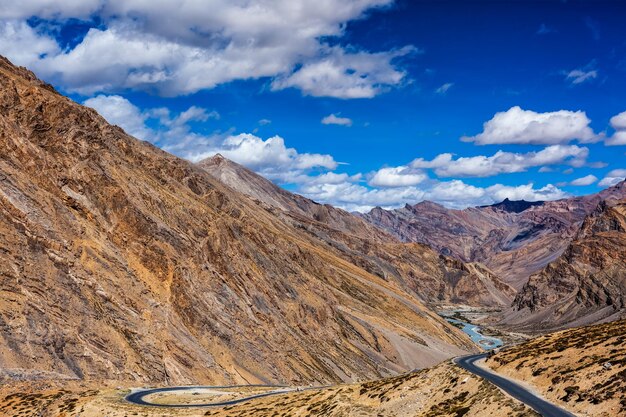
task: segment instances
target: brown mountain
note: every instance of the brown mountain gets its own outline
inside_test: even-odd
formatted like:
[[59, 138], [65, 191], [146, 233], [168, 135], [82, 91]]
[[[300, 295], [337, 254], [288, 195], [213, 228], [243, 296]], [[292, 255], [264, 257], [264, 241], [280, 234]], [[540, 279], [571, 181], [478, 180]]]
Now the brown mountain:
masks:
[[[162, 383], [281, 382], [321, 382], [371, 378], [433, 364], [447, 357], [475, 349], [468, 339], [379, 271], [367, 271], [369, 252], [358, 253], [365, 241], [358, 241], [346, 249], [342, 232], [330, 229], [320, 238], [321, 229], [307, 230], [301, 223], [277, 214], [217, 181], [204, 170], [125, 134], [120, 128], [110, 125], [93, 110], [76, 104], [36, 79], [32, 73], [0, 60], [0, 378], [69, 378], [150, 381]], [[393, 261], [410, 269], [400, 254]]]
[[593, 213], [586, 218], [575, 238], [561, 256], [538, 273], [530, 277], [529, 281], [518, 294], [514, 302], [515, 312], [506, 319], [508, 323], [517, 327], [531, 330], [540, 328], [544, 330], [574, 326], [615, 319], [626, 315], [626, 198], [618, 201], [609, 200], [601, 202]]
[[299, 228], [305, 230], [340, 250], [349, 261], [358, 265], [386, 280], [391, 282], [428, 304], [467, 304], [477, 306], [495, 306], [510, 305], [516, 290], [501, 281], [485, 267], [471, 263], [467, 264], [439, 254], [424, 244], [402, 243], [392, 236], [355, 215], [329, 205], [322, 205], [304, 197], [284, 190], [256, 173], [217, 154], [198, 163], [204, 169], [217, 179], [234, 189], [248, 195], [272, 212]]
[[295, 216], [302, 216], [324, 224], [334, 229], [354, 235], [365, 237], [369, 239], [384, 242], [397, 242], [394, 237], [360, 218], [340, 209], [327, 204], [320, 204], [314, 201], [283, 189], [267, 179], [247, 168], [218, 154], [198, 162], [198, 165], [221, 182], [235, 190], [252, 198], [270, 209], [279, 209]]
[[626, 185], [622, 183], [594, 195], [570, 198], [556, 201], [535, 203], [506, 201], [495, 205], [458, 210], [448, 209], [435, 203], [425, 202], [395, 210], [374, 209], [361, 217], [406, 242], [419, 242], [428, 244], [440, 252], [466, 262], [479, 262], [485, 265], [505, 282], [520, 290], [530, 275], [539, 271], [563, 252], [574, 237], [586, 215], [592, 212], [600, 201], [626, 197]]

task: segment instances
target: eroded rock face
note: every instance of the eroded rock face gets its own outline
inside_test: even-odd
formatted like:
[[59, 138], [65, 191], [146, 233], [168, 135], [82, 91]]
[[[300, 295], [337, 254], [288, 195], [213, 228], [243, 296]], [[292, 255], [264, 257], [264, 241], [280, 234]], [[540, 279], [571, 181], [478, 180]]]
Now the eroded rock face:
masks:
[[232, 188], [254, 199], [271, 211], [299, 229], [304, 230], [338, 250], [349, 261], [382, 278], [393, 283], [427, 304], [463, 304], [477, 306], [499, 307], [510, 304], [516, 291], [482, 265], [469, 264], [441, 255], [426, 245], [413, 243], [400, 243], [395, 237], [355, 215], [329, 205], [322, 205], [302, 196], [288, 192], [248, 169], [217, 154], [198, 163], [207, 172]]
[[363, 247], [368, 242], [343, 238], [343, 232], [330, 228], [322, 239], [320, 229], [306, 230], [302, 223], [276, 213], [230, 189], [198, 167], [126, 135], [120, 128], [110, 125], [94, 111], [61, 96], [30, 73], [0, 59], [0, 335], [0, 370], [13, 378], [42, 377], [126, 380], [178, 384], [194, 383], [325, 382], [379, 377], [435, 363], [447, 357], [474, 349], [458, 330], [448, 325], [416, 298], [376, 270]]
[[511, 324], [527, 329], [546, 328], [550, 329], [589, 323], [620, 317], [626, 310], [626, 199], [618, 200], [610, 199], [599, 204], [594, 212], [585, 219], [575, 238], [561, 256], [538, 273], [532, 276], [514, 300], [514, 309], [519, 310], [508, 319]]
[[458, 210], [452, 210], [431, 202], [425, 202], [395, 210], [374, 209], [362, 217], [368, 221], [404, 241], [426, 243], [441, 253], [466, 262], [479, 262], [485, 265], [502, 280], [519, 290], [526, 283], [530, 275], [539, 271], [562, 254], [576, 234], [584, 218], [593, 211], [601, 200], [611, 201], [626, 197], [626, 184], [622, 183], [594, 195], [539, 203], [505, 201], [496, 205]]

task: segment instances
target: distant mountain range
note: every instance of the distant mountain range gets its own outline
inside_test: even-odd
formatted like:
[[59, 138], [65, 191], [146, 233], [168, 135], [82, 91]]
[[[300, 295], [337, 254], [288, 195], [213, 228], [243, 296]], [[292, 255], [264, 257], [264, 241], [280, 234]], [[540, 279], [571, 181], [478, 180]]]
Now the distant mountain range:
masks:
[[568, 247], [586, 216], [593, 212], [600, 201], [618, 198], [626, 194], [623, 183], [593, 195], [546, 202], [504, 201], [495, 205], [455, 210], [430, 202], [424, 202], [394, 210], [374, 209], [360, 217], [406, 242], [418, 242], [427, 244], [444, 254], [466, 262], [478, 262], [484, 264], [505, 282], [519, 289], [526, 283], [530, 275], [539, 271], [558, 257]]

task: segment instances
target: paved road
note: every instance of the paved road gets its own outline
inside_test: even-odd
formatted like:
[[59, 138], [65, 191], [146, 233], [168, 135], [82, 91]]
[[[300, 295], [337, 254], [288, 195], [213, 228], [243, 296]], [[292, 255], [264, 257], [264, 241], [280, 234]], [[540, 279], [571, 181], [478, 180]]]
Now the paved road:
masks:
[[249, 400], [273, 395], [277, 395], [295, 391], [295, 389], [283, 386], [267, 385], [247, 385], [246, 387], [271, 388], [277, 388], [274, 390], [256, 394], [248, 397], [215, 403], [195, 404], [158, 404], [147, 402], [143, 398], [152, 394], [166, 392], [205, 389], [231, 389], [242, 388], [242, 386], [191, 386], [173, 387], [138, 390], [126, 396], [126, 401], [137, 405], [161, 407], [175, 408], [225, 406], [241, 403]]
[[459, 366], [478, 376], [482, 377], [498, 387], [513, 397], [526, 404], [544, 417], [575, 417], [573, 414], [539, 397], [517, 384], [503, 377], [479, 367], [474, 363], [477, 361], [486, 357], [487, 353], [480, 354], [458, 358], [453, 361]]

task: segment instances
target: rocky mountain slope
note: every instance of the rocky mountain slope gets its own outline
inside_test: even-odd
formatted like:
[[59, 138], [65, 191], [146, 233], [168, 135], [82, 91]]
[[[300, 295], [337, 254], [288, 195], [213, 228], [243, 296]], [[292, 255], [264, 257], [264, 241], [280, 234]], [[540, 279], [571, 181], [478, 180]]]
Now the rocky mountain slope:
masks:
[[258, 201], [263, 204], [269, 209], [273, 208], [288, 212], [295, 216], [302, 216], [319, 222], [333, 229], [381, 242], [396, 242], [395, 238], [360, 218], [345, 211], [326, 204], [320, 204], [309, 199], [281, 188], [269, 180], [239, 164], [225, 158], [218, 154], [198, 162], [197, 164], [222, 183], [241, 193]]
[[[312, 232], [223, 185], [199, 167], [131, 137], [90, 110], [64, 97], [26, 71], [0, 58], [0, 331], [0, 377], [11, 380], [36, 378], [100, 380], [106, 379], [165, 384], [282, 382], [307, 383], [373, 378], [433, 364], [449, 356], [475, 349], [468, 339], [379, 271], [368, 271], [367, 252], [354, 256], [361, 241], [344, 250], [341, 239], [319, 238], [320, 228]], [[341, 231], [327, 230], [328, 235], [344, 236]], [[400, 256], [393, 261], [405, 265]]]
[[486, 364], [497, 372], [530, 384], [546, 398], [581, 416], [610, 417], [626, 416], [626, 320], [585, 327], [576, 328], [536, 338], [528, 342], [504, 349], [493, 357], [487, 360]]
[[612, 320], [626, 315], [626, 198], [619, 200], [606, 200], [600, 203], [594, 212], [587, 216], [575, 238], [561, 256], [538, 273], [532, 276], [516, 297], [514, 304], [515, 312], [508, 316], [506, 322], [512, 325], [530, 329], [540, 328], [545, 330], [569, 326], [581, 325], [604, 320]]
[[439, 254], [424, 244], [402, 243], [392, 236], [355, 215], [329, 205], [322, 205], [299, 195], [291, 193], [277, 186], [270, 181], [242, 166], [217, 154], [198, 163], [207, 172], [232, 188], [251, 197], [270, 211], [301, 230], [305, 230], [340, 250], [348, 260], [391, 282], [430, 305], [445, 304], [465, 304], [477, 306], [498, 306], [509, 305], [515, 295], [515, 290], [500, 280], [486, 268], [478, 264], [462, 262]]
[[576, 234], [585, 216], [592, 212], [600, 201], [626, 197], [626, 184], [622, 183], [594, 195], [565, 199], [557, 201], [535, 203], [507, 201], [491, 206], [454, 210], [429, 202], [425, 202], [395, 210], [376, 208], [361, 217], [404, 241], [427, 243], [440, 252], [466, 262], [481, 262], [505, 282], [520, 290], [530, 275], [540, 270], [562, 253]]

